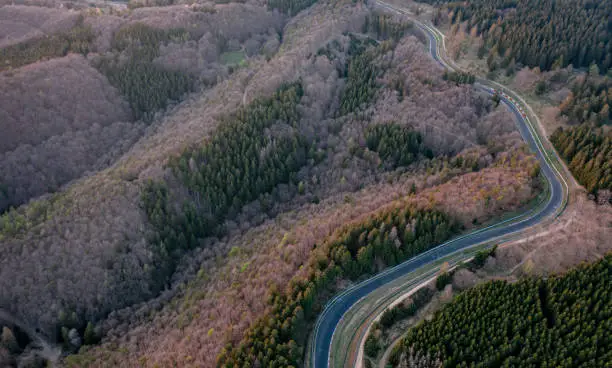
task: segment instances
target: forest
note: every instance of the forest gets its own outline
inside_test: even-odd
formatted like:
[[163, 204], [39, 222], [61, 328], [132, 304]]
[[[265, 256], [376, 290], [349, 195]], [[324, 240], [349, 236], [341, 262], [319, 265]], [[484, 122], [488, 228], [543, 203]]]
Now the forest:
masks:
[[[295, 133], [296, 124], [299, 119], [297, 105], [303, 93], [301, 84], [297, 82], [280, 88], [271, 98], [257, 100], [227, 119], [207, 143], [188, 149], [181, 155], [170, 160], [168, 165], [174, 175], [165, 182], [149, 182], [142, 196], [143, 205], [151, 223], [158, 230], [155, 238], [150, 240], [158, 260], [154, 273], [169, 277], [178, 258], [184, 251], [198, 246], [202, 238], [224, 232], [221, 225], [225, 219], [235, 217], [243, 205], [256, 199], [280, 183], [295, 181], [294, 175], [310, 155], [308, 142]], [[375, 271], [375, 259], [384, 265], [394, 265], [443, 241], [458, 231], [459, 227], [445, 215], [436, 211], [409, 209], [394, 210], [347, 229], [326, 247], [327, 255], [314, 261], [308, 280], [296, 279], [288, 291], [273, 292], [271, 298], [273, 315], [264, 317], [266, 326], [275, 325], [275, 329], [265, 328], [257, 322], [245, 335], [244, 341], [237, 347], [229, 347], [219, 358], [219, 366], [241, 366], [259, 361], [263, 366], [280, 367], [290, 364], [297, 365], [302, 358], [305, 333], [336, 279], [355, 279]], [[419, 133], [395, 124], [383, 124], [366, 128], [365, 135], [368, 147], [393, 167], [409, 165], [420, 156], [433, 158], [433, 152], [425, 146]], [[372, 49], [363, 50], [358, 41], [354, 38], [351, 43], [353, 49], [361, 51], [353, 55], [349, 67], [347, 89], [340, 100], [347, 101], [347, 96], [358, 96], [357, 101], [373, 93], [372, 74], [365, 73], [366, 80], [361, 79], [364, 73], [350, 73], [350, 66], [364, 55], [376, 55]], [[270, 134], [269, 127], [280, 124], [285, 127], [282, 134]], [[359, 68], [373, 68], [372, 59], [364, 59]], [[169, 189], [177, 180], [184, 189]], [[178, 211], [172, 203], [181, 202], [185, 202]], [[351, 108], [355, 108], [362, 103], [350, 103]]]
[[[459, 226], [442, 213], [431, 210], [415, 213], [387, 216], [372, 223], [358, 224], [358, 229], [350, 232], [350, 237], [327, 242], [314, 248], [323, 251], [308, 263], [302, 263], [304, 272], [313, 274], [306, 279], [301, 276], [294, 278], [288, 289], [284, 288], [285, 283], [262, 294], [262, 298], [269, 299], [266, 309], [272, 309], [271, 313], [262, 313], [238, 335], [232, 322], [223, 328], [234, 330], [231, 338], [226, 334], [222, 337], [213, 332], [214, 339], [230, 341], [216, 363], [220, 366], [251, 366], [282, 367], [299, 364], [302, 360], [306, 334], [325, 300], [334, 292], [335, 281], [345, 279], [355, 280], [401, 261], [427, 249], [459, 231]], [[390, 55], [389, 46], [367, 47], [372, 42], [349, 36], [346, 44], [348, 68], [354, 67], [355, 73], [347, 72], [347, 83], [340, 95], [338, 109], [342, 109], [342, 101], [364, 101], [344, 104], [350, 107], [325, 129], [330, 129], [340, 122], [347, 121], [346, 129], [351, 129], [351, 136], [343, 139], [360, 141], [391, 168], [411, 164], [432, 156], [431, 150], [424, 143], [421, 134], [405, 125], [349, 120], [360, 115], [350, 112], [361, 111], [376, 100], [379, 87], [372, 76], [383, 74], [378, 56], [385, 47]], [[169, 161], [174, 176], [186, 189], [174, 193], [187, 193], [196, 209], [181, 211], [186, 219], [193, 214], [203, 214], [209, 218], [209, 225], [203, 229], [211, 229], [224, 220], [233, 218], [242, 204], [242, 198], [256, 199], [258, 194], [254, 192], [252, 197], [240, 186], [243, 182], [233, 177], [234, 167], [226, 169], [213, 158], [209, 158], [217, 149], [211, 144], [219, 139], [214, 135], [207, 144]], [[304, 146], [308, 163], [299, 170], [299, 181], [292, 179], [293, 171], [289, 171], [289, 185], [297, 187], [298, 197], [314, 189], [309, 177], [325, 178], [323, 168], [338, 173], [340, 166], [326, 166], [333, 159], [331, 147], [326, 150], [330, 154], [320, 158], [320, 148], [311, 150], [312, 144]], [[257, 128], [261, 123], [250, 122], [249, 138], [241, 137], [243, 129], [231, 126], [223, 139], [224, 147], [234, 147], [233, 141], [250, 142], [262, 134]], [[174, 230], [164, 214], [149, 216], [158, 229], [163, 226], [170, 239], [198, 228], [181, 224]], [[467, 170], [478, 169], [478, 159], [467, 159], [468, 155], [450, 160], [448, 168]], [[161, 199], [161, 206], [145, 198], [147, 212], [165, 212], [164, 197], [171, 198], [170, 190], [162, 189], [155, 197]], [[338, 51], [344, 48], [338, 43], [331, 42], [316, 53], [340, 61]], [[269, 205], [278, 205], [267, 200], [268, 195], [259, 193], [258, 203], [264, 212]], [[414, 45], [414, 52], [409, 48], [404, 52], [412, 54], [422, 51], [422, 43], [411, 39], [409, 45]], [[194, 235], [191, 241], [185, 236], [185, 243], [201, 244], [199, 237], [208, 235], [202, 232]], [[209, 207], [213, 202], [218, 204], [220, 217], [215, 218]], [[335, 165], [345, 165], [359, 171], [347, 158], [340, 156], [342, 160]], [[255, 265], [245, 262], [237, 269], [246, 273]], [[256, 155], [250, 153], [250, 143], [242, 146], [240, 152], [248, 153], [248, 159]], [[292, 118], [284, 124], [300, 130]], [[440, 82], [444, 88], [457, 88], [442, 81], [440, 72]], [[248, 252], [255, 244], [246, 244], [242, 252]], [[350, 160], [362, 161], [360, 155], [351, 155]], [[365, 55], [369, 57], [359, 64], [354, 62]], [[175, 250], [183, 250], [192, 246], [176, 246]], [[343, 196], [347, 202], [352, 201], [351, 194]], [[317, 197], [312, 196], [312, 204], [319, 204]], [[350, 149], [342, 143], [334, 148]], [[237, 115], [241, 116], [252, 110], [248, 108]], [[378, 70], [374, 73], [363, 73], [363, 70]], [[182, 202], [180, 198], [168, 201], [172, 203]], [[226, 190], [239, 187], [240, 192]], [[226, 122], [217, 129], [225, 130]], [[237, 250], [232, 249], [230, 254], [239, 254]], [[155, 244], [167, 244], [158, 239]], [[418, 85], [416, 81], [411, 84], [415, 89]], [[339, 184], [325, 183], [326, 187]], [[252, 173], [257, 170], [240, 170]], [[166, 182], [171, 187], [173, 179]], [[365, 174], [361, 182], [368, 180]], [[237, 164], [238, 169], [246, 165]], [[329, 114], [336, 116], [333, 109]], [[335, 137], [332, 131], [328, 137]], [[250, 173], [245, 180], [250, 180]], [[248, 188], [254, 185], [243, 185]]]
[[[211, 7], [164, 6], [117, 12], [108, 4], [94, 11], [94, 5], [78, 10], [71, 5], [48, 7], [16, 5], [0, 6], [0, 132], [0, 212], [21, 205], [38, 196], [59, 191], [64, 184], [81, 177], [85, 172], [94, 172], [107, 167], [141, 138], [147, 126], [165, 115], [165, 106], [179, 104], [189, 92], [206, 91], [238, 69], [224, 63], [225, 51], [256, 58], [261, 54], [273, 55], [279, 47], [279, 33], [288, 17], [268, 11], [265, 7], [235, 3]], [[230, 26], [240, 22], [240, 27]]]
[[[374, 212], [407, 193], [425, 193], [414, 202], [441, 204], [433, 207], [468, 225], [523, 204], [534, 193], [524, 168], [532, 160], [521, 148], [520, 138], [508, 113], [468, 86], [446, 81], [417, 38], [409, 36], [395, 42], [395, 25], [373, 14], [369, 34], [389, 39], [379, 44], [360, 33], [370, 9], [352, 1], [315, 4], [293, 19], [259, 7], [261, 22], [250, 22], [258, 7], [251, 4], [222, 4], [215, 14], [182, 5], [157, 8], [138, 8], [120, 16], [102, 14], [86, 18], [96, 37], [95, 50], [86, 57], [77, 54], [38, 63], [6, 73], [11, 82], [25, 72], [37, 79], [18, 79], [29, 88], [8, 102], [10, 115], [18, 116], [22, 106], [11, 101], [37, 101], [41, 90], [60, 101], [40, 99], [40, 107], [55, 107], [47, 113], [53, 123], [78, 106], [80, 115], [67, 115], [64, 121], [88, 126], [98, 106], [83, 105], [83, 98], [102, 102], [107, 95], [114, 99], [98, 110], [123, 113], [98, 120], [103, 129], [109, 121], [120, 121], [130, 135], [118, 128], [101, 140], [93, 123], [90, 137], [104, 144], [84, 156], [67, 150], [65, 156], [48, 155], [70, 139], [69, 128], [64, 141], [54, 138], [61, 129], [39, 129], [37, 125], [13, 124], [18, 127], [33, 126], [29, 134], [3, 136], [10, 145], [15, 137], [39, 135], [50, 143], [47, 150], [26, 151], [24, 156], [37, 158], [36, 165], [50, 160], [60, 168], [72, 165], [64, 157], [79, 159], [80, 171], [61, 177], [58, 195], [41, 198], [2, 215], [0, 298], [2, 308], [31, 323], [67, 344], [66, 351], [76, 351], [70, 335], [86, 340], [89, 321], [102, 341], [101, 346], [83, 346], [83, 355], [70, 360], [75, 367], [96, 366], [213, 366], [217, 354], [228, 341], [237, 349], [244, 332], [272, 307], [265, 304], [270, 283], [287, 296], [285, 287], [295, 275], [307, 276], [314, 244], [322, 244], [337, 228]], [[164, 99], [151, 96], [151, 104], [140, 103], [146, 85], [165, 75], [153, 73], [157, 70], [188, 72], [190, 78], [213, 80], [164, 112], [153, 112]], [[360, 254], [373, 272], [411, 255], [398, 236], [400, 248], [390, 248], [384, 238]], [[231, 73], [213, 74], [207, 67], [222, 68], [216, 36], [222, 32], [229, 50], [243, 50], [248, 59]], [[445, 236], [442, 224], [429, 238], [425, 233], [409, 247], [424, 249]], [[162, 97], [168, 90], [180, 92], [182, 84], [168, 77], [167, 87], [152, 89]], [[130, 137], [113, 155], [105, 156], [106, 141], [118, 141]], [[100, 66], [110, 68], [123, 78], [111, 87]], [[71, 70], [80, 64], [86, 72], [57, 74], [59, 64]], [[359, 275], [367, 271], [348, 263], [342, 273]], [[29, 161], [10, 171], [28, 178]], [[57, 177], [47, 170], [38, 182], [47, 184]], [[234, 13], [246, 18], [239, 28], [233, 26]], [[105, 160], [89, 170], [89, 156]], [[374, 71], [368, 78], [360, 79], [360, 67]], [[357, 57], [371, 53], [376, 56], [359, 65]], [[133, 122], [135, 113], [154, 120]], [[3, 179], [11, 196], [17, 186]], [[427, 149], [442, 157], [430, 160]], [[461, 196], [457, 214], [451, 206]], [[359, 260], [360, 256], [347, 249], [350, 258]], [[98, 85], [83, 78], [91, 73]], [[325, 45], [338, 45], [327, 55]], [[348, 81], [348, 65], [356, 68]], [[27, 122], [48, 122], [28, 116]], [[280, 84], [297, 81], [278, 90]], [[364, 42], [351, 42], [351, 35]]]
[[379, 321], [375, 322], [372, 326], [365, 341], [364, 350], [365, 354], [364, 363], [366, 367], [374, 367], [381, 357], [380, 353], [384, 351], [395, 341], [397, 332], [402, 330], [402, 326], [406, 326], [406, 322], [412, 317], [416, 315], [418, 311], [430, 303], [436, 296], [436, 291], [442, 291], [453, 281], [453, 277], [458, 271], [465, 270], [472, 272], [483, 267], [488, 257], [495, 257], [497, 246], [492, 247], [494, 248], [482, 250], [477, 252], [472, 260], [459, 264], [450, 271], [444, 266], [436, 278], [435, 281], [416, 290], [412, 295], [395, 306], [384, 311], [380, 317]]
[[276, 9], [283, 13], [290, 15], [294, 15], [301, 11], [301, 10], [305, 9], [314, 4], [318, 0], [267, 0], [267, 4], [269, 9]]
[[612, 312], [609, 307], [612, 290], [609, 282], [612, 277], [612, 255], [608, 255], [592, 265], [583, 265], [565, 274], [544, 279], [524, 279], [516, 283], [501, 281], [492, 281], [465, 291], [435, 314], [432, 320], [426, 321], [411, 329], [393, 352], [390, 361], [396, 367], [408, 367], [410, 362], [421, 361], [436, 362], [445, 367], [535, 366], [548, 367], [605, 367], [612, 359], [612, 342], [609, 338], [609, 332], [612, 327]]
[[[575, 179], [586, 188], [589, 193], [595, 196], [598, 201], [606, 202], [606, 198], [610, 199], [607, 193], [612, 190], [612, 133], [609, 129], [612, 120], [612, 112], [609, 105], [612, 101], [612, 82], [608, 76], [600, 77], [598, 66], [592, 65], [588, 73], [576, 79], [571, 88], [571, 92], [559, 106], [560, 116], [566, 118], [570, 126], [566, 128], [561, 127], [554, 131], [550, 138], [558, 153], [566, 162]], [[606, 191], [605, 195], [601, 196], [602, 191]]]
[[443, 78], [446, 80], [454, 82], [458, 85], [463, 84], [474, 84], [475, 80], [475, 75], [472, 74], [459, 71], [460, 72], [454, 72], [445, 71]]
[[612, 121], [612, 113], [610, 106], [612, 103], [612, 80], [608, 78], [599, 78], [593, 74], [597, 74], [597, 70], [594, 70], [572, 86], [571, 93], [563, 102], [560, 107], [562, 115], [567, 116], [571, 125], [587, 123], [593, 126], [609, 125]]
[[159, 54], [159, 49], [161, 44], [173, 41], [187, 41], [191, 35], [182, 29], [172, 29], [166, 30], [156, 29], [141, 23], [135, 23], [117, 30], [111, 42], [111, 46], [119, 53], [127, 53], [127, 60], [120, 60], [118, 55], [101, 59], [97, 66], [100, 71], [105, 74], [112, 85], [118, 88], [128, 101], [136, 119], [143, 119], [150, 122], [155, 111], [165, 108], [170, 100], [178, 101], [183, 94], [194, 89], [195, 81], [192, 77], [181, 71], [165, 70], [152, 62]]
[[411, 317], [415, 315], [417, 311], [425, 305], [432, 299], [434, 292], [431, 288], [424, 287], [419, 289], [407, 300], [403, 301], [394, 307], [387, 310], [382, 314], [380, 320], [373, 324], [364, 344], [364, 351], [367, 357], [374, 358], [380, 353], [383, 347], [382, 340], [387, 338], [389, 328], [399, 321]]
[[[385, 71], [379, 64], [373, 61], [382, 55], [388, 50], [413, 27], [412, 23], [404, 22], [399, 22], [388, 15], [379, 13], [372, 13], [366, 17], [362, 30], [364, 33], [372, 35], [373, 39], [361, 40], [350, 34], [351, 41], [348, 53], [351, 57], [348, 64], [347, 73], [347, 85], [342, 96], [340, 112], [341, 115], [357, 111], [373, 100], [377, 89], [377, 78], [381, 77]], [[376, 40], [381, 40], [380, 44]], [[376, 47], [367, 47], [376, 45]]]
[[427, 158], [433, 158], [433, 152], [424, 145], [421, 134], [409, 128], [404, 127], [391, 123], [389, 124], [381, 124], [368, 127], [365, 134], [366, 144], [371, 151], [377, 152], [381, 159], [394, 168], [401, 166], [407, 166], [417, 160], [419, 154], [423, 154]]
[[363, 43], [354, 38], [351, 41], [351, 48], [352, 52], [348, 52], [351, 56], [348, 66], [347, 77], [347, 84], [342, 96], [340, 112], [342, 115], [357, 111], [374, 98], [377, 88], [376, 79], [383, 71], [373, 62], [380, 51], [378, 48], [366, 48]]
[[373, 12], [366, 17], [363, 27], [363, 33], [375, 35], [373, 36], [379, 40], [392, 40], [396, 41], [402, 38], [408, 30], [411, 30], [414, 26], [411, 22], [399, 21], [388, 14]]
[[246, 332], [245, 336], [238, 346], [227, 345], [218, 358], [218, 367], [243, 367], [247, 366], [276, 367], [301, 367], [304, 357], [304, 350], [309, 331], [318, 313], [329, 297], [336, 291], [334, 287], [338, 280], [345, 279], [355, 280], [381, 270], [378, 265], [391, 266], [426, 250], [433, 246], [442, 242], [460, 230], [458, 224], [447, 215], [439, 211], [418, 209], [408, 205], [385, 210], [361, 222], [347, 225], [316, 249], [308, 265], [308, 275], [306, 279], [296, 276], [289, 284], [286, 290], [273, 290], [269, 300], [271, 312], [260, 319]]
[[22, 43], [18, 43], [4, 48], [0, 48], [0, 58], [3, 62], [0, 65], [0, 71], [17, 68], [41, 60], [64, 56], [70, 53], [74, 53], [87, 54], [90, 50], [94, 36], [91, 27], [83, 25], [83, 18], [69, 31], [32, 39]]
[[[430, 4], [444, 4], [441, 11], [435, 19], [435, 23], [448, 20], [453, 24], [466, 22], [468, 31], [474, 29], [477, 34], [483, 36], [484, 44], [479, 52], [479, 56], [488, 58], [489, 69], [494, 70], [500, 66], [504, 67], [514, 62], [531, 67], [539, 67], [542, 71], [572, 65], [576, 68], [587, 68], [593, 64], [597, 65], [604, 75], [612, 65], [612, 43], [610, 37], [610, 20], [609, 16], [612, 12], [612, 1], [576, 0], [478, 0], [466, 2], [457, 2], [453, 0], [422, 0]], [[498, 66], [497, 58], [502, 59]]]
[[580, 184], [584, 185], [588, 192], [596, 195], [599, 190], [612, 190], [612, 132], [605, 133], [603, 128], [593, 128], [585, 124], [577, 127], [565, 128], [567, 129], [559, 128], [551, 135], [551, 141], [561, 156], [567, 163], [569, 168], [573, 175]]
[[[280, 183], [286, 183], [305, 162], [307, 155], [306, 141], [290, 130], [285, 136], [272, 136], [265, 133], [273, 124], [285, 124], [289, 130], [298, 120], [297, 105], [303, 93], [300, 83], [282, 86], [272, 97], [258, 100], [229, 117], [208, 142], [200, 146], [188, 149], [179, 156], [171, 159], [168, 165], [173, 174], [172, 181], [178, 180], [181, 188], [171, 190], [165, 182], [149, 182], [142, 195], [143, 206], [151, 223], [158, 232], [150, 242], [157, 257], [158, 266], [155, 272], [163, 281], [173, 273], [174, 263], [185, 251], [199, 245], [199, 239], [223, 232], [221, 225], [227, 217], [234, 217], [244, 204], [254, 200]], [[177, 210], [173, 204], [177, 202], [183, 206]]]

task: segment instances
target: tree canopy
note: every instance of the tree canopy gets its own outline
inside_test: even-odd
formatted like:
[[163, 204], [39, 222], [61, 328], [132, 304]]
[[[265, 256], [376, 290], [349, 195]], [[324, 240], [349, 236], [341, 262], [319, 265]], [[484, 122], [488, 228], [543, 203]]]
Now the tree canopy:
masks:
[[272, 9], [276, 9], [285, 14], [294, 15], [303, 10], [309, 7], [314, 4], [318, 0], [267, 0], [268, 8]]
[[[597, 65], [602, 73], [606, 73], [612, 65], [612, 44], [610, 38], [612, 2], [608, 1], [578, 0], [477, 0], [466, 2], [457, 2], [453, 0], [421, 0], [431, 4], [442, 4], [448, 12], [448, 17], [453, 24], [467, 22], [467, 29], [474, 29], [486, 41], [480, 55], [485, 56], [487, 51], [492, 60], [498, 56], [503, 58], [503, 64], [507, 65], [514, 61], [530, 67], [538, 67], [543, 70], [572, 65], [577, 68], [587, 68], [593, 64]], [[440, 15], [435, 19], [439, 20], [444, 16]]]
[[90, 50], [95, 35], [90, 26], [84, 26], [82, 18], [70, 31], [45, 36], [20, 43], [3, 48], [0, 48], [0, 71], [16, 68], [42, 60], [51, 58], [64, 56], [71, 52], [86, 55]]
[[492, 281], [464, 292], [438, 312], [431, 321], [425, 321], [411, 329], [392, 354], [392, 363], [396, 366], [415, 356], [440, 357], [443, 367], [508, 367], [512, 366], [565, 367], [604, 367], [612, 361], [612, 341], [609, 337], [612, 321], [611, 297], [612, 291], [612, 254], [592, 265], [580, 267], [564, 275], [543, 279], [525, 279], [517, 283], [510, 283], [503, 281]]
[[612, 134], [608, 133], [606, 135], [601, 128], [593, 128], [586, 125], [566, 129], [560, 128], [553, 133], [551, 137], [551, 141], [559, 153], [568, 164], [570, 170], [578, 182], [585, 186], [589, 192], [596, 194], [598, 190], [603, 189], [612, 190]]
[[171, 181], [178, 181], [179, 185], [170, 186], [165, 182], [150, 182], [143, 191], [142, 202], [150, 222], [157, 231], [150, 243], [158, 259], [158, 269], [155, 273], [165, 278], [171, 274], [175, 261], [184, 250], [199, 246], [199, 239], [222, 232], [221, 225], [226, 218], [236, 214], [242, 206], [269, 191], [278, 184], [288, 182], [292, 176], [306, 161], [306, 142], [302, 137], [292, 134], [275, 138], [264, 132], [275, 123], [296, 124], [298, 117], [297, 105], [303, 93], [300, 83], [284, 86], [271, 97], [258, 100], [226, 119], [209, 141], [199, 146], [187, 149], [179, 156], [170, 159], [168, 166], [173, 173]]
[[570, 124], [577, 124], [588, 123], [594, 126], [609, 125], [612, 121], [612, 113], [610, 106], [612, 103], [612, 81], [608, 78], [600, 78], [591, 76], [587, 76], [582, 81], [575, 84], [572, 88], [572, 92], [560, 106], [562, 114], [568, 117]]
[[433, 158], [433, 152], [428, 148], [424, 144], [420, 133], [413, 130], [396, 124], [390, 123], [388, 124], [375, 125], [366, 129], [365, 137], [368, 149], [377, 152], [381, 158], [393, 167], [406, 166], [416, 161], [420, 154], [429, 158]]
[[135, 117], [147, 121], [151, 121], [155, 112], [166, 107], [170, 101], [178, 101], [182, 95], [195, 88], [195, 80], [185, 72], [167, 70], [153, 63], [153, 59], [158, 56], [160, 44], [172, 41], [184, 41], [190, 38], [189, 33], [182, 29], [161, 30], [139, 23], [135, 23], [117, 30], [110, 45], [119, 53], [127, 55], [127, 60], [118, 60], [117, 57], [111, 58], [103, 58], [97, 65], [99, 70], [106, 75], [112, 85], [118, 88], [129, 102]]
[[285, 291], [272, 290], [270, 299], [271, 312], [256, 322], [247, 332], [238, 346], [228, 345], [222, 352], [218, 360], [218, 367], [297, 367], [302, 365], [308, 332], [326, 301], [334, 291], [334, 286], [339, 279], [356, 279], [375, 272], [378, 264], [391, 266], [426, 250], [446, 240], [459, 229], [455, 221], [445, 214], [434, 210], [422, 210], [409, 206], [383, 211], [361, 222], [348, 225], [329, 239], [322, 247], [323, 252], [316, 252], [311, 258], [307, 279], [296, 276]]

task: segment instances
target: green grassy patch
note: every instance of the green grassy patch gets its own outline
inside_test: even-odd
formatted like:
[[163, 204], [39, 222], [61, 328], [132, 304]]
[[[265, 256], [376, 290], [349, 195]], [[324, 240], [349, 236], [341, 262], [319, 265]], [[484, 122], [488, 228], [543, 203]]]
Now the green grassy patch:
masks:
[[240, 65], [245, 59], [245, 53], [241, 50], [242, 51], [237, 51], [225, 52], [220, 55], [220, 60], [222, 64], [227, 65]]

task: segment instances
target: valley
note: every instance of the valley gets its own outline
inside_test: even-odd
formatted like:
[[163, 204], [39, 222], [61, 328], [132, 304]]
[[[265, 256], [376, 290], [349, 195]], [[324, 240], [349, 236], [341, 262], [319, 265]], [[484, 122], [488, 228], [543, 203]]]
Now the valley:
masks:
[[[469, 52], [448, 56], [446, 47], [455, 47], [464, 17], [444, 17], [444, 5], [347, 1], [254, 0], [245, 2], [165, 0], [131, 0], [124, 4], [62, 0], [24, 0], [0, 4], [0, 182], [0, 326], [0, 366], [116, 367], [323, 367], [332, 355], [334, 367], [360, 349], [341, 350], [332, 331], [338, 326], [349, 336], [351, 329], [371, 325], [371, 319], [342, 317], [357, 301], [379, 300], [366, 308], [381, 312], [398, 297], [477, 255], [487, 264], [448, 273], [454, 286], [461, 275], [477, 284], [502, 273], [504, 278], [563, 272], [581, 261], [597, 261], [610, 251], [609, 141], [598, 137], [607, 135], [605, 73], [592, 71], [567, 78], [563, 71], [518, 71], [515, 78], [537, 75], [538, 82], [527, 84], [504, 79], [502, 70], [482, 72], [480, 61], [466, 62]], [[558, 108], [552, 101], [568, 87], [573, 97]], [[396, 358], [408, 359], [413, 343], [407, 338]], [[591, 54], [603, 71], [608, 59]], [[604, 97], [584, 105], [590, 93]], [[480, 253], [496, 244], [495, 254]], [[560, 115], [543, 114], [557, 107]], [[495, 31], [485, 41], [493, 46]], [[554, 135], [549, 126], [563, 126]]]

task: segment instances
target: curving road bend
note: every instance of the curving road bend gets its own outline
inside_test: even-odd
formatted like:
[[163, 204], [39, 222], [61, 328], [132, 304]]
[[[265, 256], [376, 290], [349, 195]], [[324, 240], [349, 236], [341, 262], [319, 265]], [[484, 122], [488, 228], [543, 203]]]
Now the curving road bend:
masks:
[[[550, 194], [545, 204], [518, 216], [454, 239], [431, 249], [350, 288], [341, 293], [328, 303], [316, 322], [310, 346], [308, 365], [312, 368], [327, 368], [330, 364], [330, 352], [334, 332], [346, 313], [359, 301], [374, 291], [388, 287], [391, 283], [440, 259], [486, 242], [499, 241], [558, 215], [563, 211], [568, 192], [566, 180], [555, 166], [547, 151], [543, 147], [542, 140], [516, 101], [504, 93], [500, 99], [515, 116], [520, 133], [535, 154], [541, 165], [541, 171], [547, 180]], [[442, 67], [454, 70], [457, 69], [449, 65], [440, 53], [442, 48], [433, 27], [415, 21], [416, 26], [429, 38], [429, 48], [431, 55]], [[486, 85], [491, 85], [489, 81], [479, 79], [475, 84], [475, 88], [492, 95], [495, 91]], [[403, 14], [407, 11], [377, 0], [378, 5], [390, 11]]]

